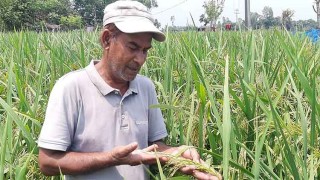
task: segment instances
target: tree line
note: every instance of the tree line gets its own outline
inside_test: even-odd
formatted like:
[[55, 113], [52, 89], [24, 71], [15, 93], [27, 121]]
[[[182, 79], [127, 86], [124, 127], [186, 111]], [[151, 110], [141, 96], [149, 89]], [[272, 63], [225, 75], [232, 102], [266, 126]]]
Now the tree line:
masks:
[[[32, 30], [53, 29], [76, 29], [88, 26], [98, 26], [102, 24], [103, 15], [103, 11], [106, 5], [116, 1], [117, 0], [0, 0], [0, 31], [22, 30], [25, 29]], [[158, 6], [156, 0], [138, 0], [149, 8], [156, 7]]]
[[271, 7], [265, 6], [262, 11], [262, 15], [256, 12], [252, 12], [250, 15], [252, 28], [255, 29], [268, 29], [276, 26], [280, 26], [286, 28], [287, 30], [291, 30], [300, 29], [298, 30], [306, 29], [317, 28], [317, 22], [311, 18], [307, 20], [300, 20], [294, 21], [293, 18], [295, 12], [291, 9], [287, 9], [283, 10], [281, 16], [276, 16], [275, 18], [273, 11]]
[[[251, 12], [250, 15], [251, 29], [267, 29], [278, 26], [283, 27], [289, 30], [296, 29], [302, 30], [300, 29], [320, 28], [320, 0], [315, 0], [313, 6], [310, 5], [310, 11], [312, 7], [317, 16], [317, 22], [311, 19], [294, 21], [292, 18], [295, 12], [291, 9], [287, 9], [283, 10], [281, 16], [274, 17], [272, 8], [267, 6], [263, 7], [262, 14], [255, 12]], [[233, 28], [240, 25], [245, 27], [243, 19], [237, 19], [235, 23], [231, 22], [227, 17], [223, 17], [221, 22], [217, 21], [219, 17], [223, 11], [224, 5], [225, 0], [208, 0], [203, 3], [204, 13], [200, 17], [199, 21], [205, 26], [209, 25], [209, 27], [218, 28], [226, 24], [234, 24]], [[235, 11], [235, 13], [239, 14], [239, 11]]]
[[[22, 30], [24, 29], [40, 31], [44, 29], [47, 30], [62, 29], [66, 30], [84, 28], [82, 27], [92, 26], [94, 27], [101, 26], [103, 17], [103, 11], [106, 5], [116, 1], [117, 0], [0, 0], [0, 31]], [[293, 21], [294, 11], [287, 9], [283, 11], [281, 16], [274, 17], [272, 8], [267, 6], [263, 9], [262, 14], [255, 12], [250, 13], [252, 29], [268, 29], [277, 26], [285, 27], [289, 30], [296, 28], [305, 29], [320, 27], [320, 0], [316, 0], [313, 9], [317, 15], [318, 22], [311, 19], [307, 20], [303, 20]], [[240, 25], [240, 26], [244, 26], [244, 21], [238, 18], [237, 22], [231, 22], [227, 17], [223, 17], [221, 21], [217, 21], [223, 10], [225, 0], [210, 0], [203, 3], [204, 13], [201, 15], [199, 21], [203, 23], [206, 26], [218, 28], [227, 24], [232, 24], [233, 29]], [[137, 0], [145, 5], [150, 9], [158, 6], [157, 1], [155, 0]], [[155, 25], [160, 28], [160, 24], [156, 19]], [[174, 28], [174, 16], [172, 16], [171, 20]]]
[[[294, 13], [296, 13], [292, 10], [288, 9], [283, 10], [281, 15], [279, 16], [275, 16], [271, 7], [265, 6], [262, 11], [262, 15], [256, 12], [251, 12], [250, 14], [251, 26], [252, 29], [269, 29], [277, 27], [280, 28], [284, 28], [290, 31], [302, 31], [312, 29], [314, 29], [318, 27], [318, 23], [314, 20], [313, 19], [301, 20], [293, 20]], [[236, 22], [232, 22], [226, 17], [222, 17], [222, 20], [218, 26], [223, 26], [226, 24], [232, 24], [232, 27], [235, 28], [240, 26], [244, 29], [246, 28], [245, 25], [244, 20], [243, 20], [239, 18]]]

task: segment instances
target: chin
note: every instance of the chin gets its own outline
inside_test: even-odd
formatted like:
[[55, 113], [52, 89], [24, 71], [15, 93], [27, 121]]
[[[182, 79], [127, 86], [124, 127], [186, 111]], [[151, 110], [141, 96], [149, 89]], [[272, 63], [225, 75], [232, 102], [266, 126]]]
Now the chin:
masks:
[[136, 73], [136, 75], [124, 77], [123, 80], [127, 81], [131, 81], [135, 79], [137, 75]]

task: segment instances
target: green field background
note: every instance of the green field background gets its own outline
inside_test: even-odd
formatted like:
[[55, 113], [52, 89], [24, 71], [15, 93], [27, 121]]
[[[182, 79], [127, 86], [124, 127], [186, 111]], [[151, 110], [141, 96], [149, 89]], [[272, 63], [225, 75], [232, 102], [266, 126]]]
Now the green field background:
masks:
[[[320, 175], [320, 52], [320, 42], [313, 43], [301, 33], [295, 33], [279, 30], [267, 30], [269, 31], [205, 32], [167, 32], [167, 41], [163, 43], [153, 42], [153, 47], [149, 52], [148, 58], [140, 73], [154, 80], [158, 94], [159, 104], [154, 106], [162, 109], [169, 135], [165, 141], [172, 145], [186, 144], [197, 147], [205, 162], [223, 175], [224, 179], [319, 179]], [[46, 179], [39, 171], [37, 160], [38, 149], [36, 143], [44, 118], [46, 106], [50, 92], [57, 79], [67, 72], [87, 66], [91, 59], [100, 59], [102, 49], [98, 41], [99, 32], [72, 31], [74, 32], [42, 33], [26, 32], [0, 33], [0, 179]], [[169, 170], [165, 170], [163, 177], [170, 178]]]

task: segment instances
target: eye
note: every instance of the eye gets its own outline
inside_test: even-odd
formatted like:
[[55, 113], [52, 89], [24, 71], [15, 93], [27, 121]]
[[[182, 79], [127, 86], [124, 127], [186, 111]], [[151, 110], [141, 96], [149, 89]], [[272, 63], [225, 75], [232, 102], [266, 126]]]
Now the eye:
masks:
[[143, 52], [145, 54], [147, 54], [149, 49], [144, 49]]
[[133, 51], [137, 50], [137, 47], [135, 46], [128, 46], [129, 49]]

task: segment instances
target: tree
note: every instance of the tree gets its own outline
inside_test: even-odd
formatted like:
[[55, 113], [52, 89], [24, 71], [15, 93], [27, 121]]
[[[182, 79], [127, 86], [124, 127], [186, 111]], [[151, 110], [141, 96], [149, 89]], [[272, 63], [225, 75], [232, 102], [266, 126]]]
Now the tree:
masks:
[[44, 1], [40, 0], [34, 0], [33, 4], [30, 8], [31, 13], [34, 21], [34, 23], [43, 22], [49, 23], [52, 24], [60, 24], [60, 18], [64, 16], [68, 16], [73, 13], [71, 8], [71, 4], [69, 0], [48, 0]]
[[222, 25], [229, 24], [231, 24], [232, 23], [230, 19], [227, 17], [222, 17]]
[[[0, 0], [0, 30], [12, 30], [14, 29], [19, 30], [24, 28], [28, 28], [30, 30], [41, 30], [44, 25], [48, 25], [52, 27], [57, 26], [61, 24], [68, 29], [72, 29], [83, 26], [83, 25], [96, 26], [102, 23], [103, 17], [104, 9], [106, 5], [117, 0]], [[150, 9], [158, 6], [157, 1], [155, 0], [138, 0], [147, 6]], [[79, 22], [81, 22], [81, 26], [79, 26]]]
[[274, 18], [274, 23], [273, 24], [274, 26], [278, 26], [281, 27], [282, 25], [282, 17], [280, 16], [278, 16]]
[[315, 2], [315, 5], [313, 5], [313, 8], [315, 12], [317, 15], [317, 25], [320, 30], [320, 0], [315, 0], [314, 4]]
[[210, 28], [214, 28], [216, 24], [216, 22], [218, 18], [221, 14], [223, 10], [225, 0], [207, 0], [209, 1], [205, 1], [203, 6], [205, 10], [205, 13], [201, 15], [199, 21], [204, 23], [205, 25], [206, 26], [209, 22], [210, 24]]
[[274, 22], [273, 11], [271, 7], [265, 6], [262, 11], [262, 23], [264, 27], [264, 28], [268, 29], [273, 26], [274, 26]]
[[175, 17], [176, 16], [171, 16], [170, 18], [172, 25], [172, 27], [174, 27]]
[[317, 28], [317, 25], [319, 29], [319, 25], [318, 22], [317, 22], [312, 19], [308, 19], [308, 20], [303, 21], [303, 26], [306, 30], [307, 29]]
[[151, 9], [155, 7], [158, 7], [157, 1], [155, 0], [137, 0], [140, 2], [145, 5], [148, 9]]
[[157, 28], [160, 28], [161, 26], [161, 24], [156, 18], [154, 24]]
[[250, 13], [250, 15], [251, 25], [253, 29], [260, 29], [262, 25], [262, 20], [261, 22], [262, 16], [263, 15], [261, 15], [256, 12], [254, 12]]
[[81, 16], [77, 15], [72, 15], [68, 16], [65, 16], [61, 17], [60, 22], [63, 28], [66, 29], [70, 30], [75, 29], [77, 29], [81, 28], [82, 24], [82, 21]]
[[303, 31], [308, 30], [315, 28], [317, 28], [317, 23], [316, 21], [312, 19], [307, 19], [309, 20], [299, 20], [294, 23], [296, 24], [299, 31]]
[[206, 26], [209, 22], [207, 18], [206, 19], [205, 14], [201, 14], [199, 20], [200, 22], [204, 23], [204, 26]]
[[[143, 4], [150, 10], [155, 7], [158, 7], [158, 4], [156, 0], [137, 0]], [[160, 22], [156, 19], [154, 19], [154, 25], [158, 28], [162, 27], [161, 26]]]
[[282, 14], [282, 23], [284, 27], [288, 30], [291, 30], [292, 26], [292, 16], [294, 15], [294, 11], [289, 9], [287, 9], [283, 11]]
[[[73, 3], [74, 10], [82, 17], [85, 26], [96, 26], [102, 23], [104, 12], [104, 10], [105, 6], [116, 1], [117, 0], [74, 0]], [[154, 7], [158, 7], [157, 1], [155, 0], [137, 0], [146, 6], [150, 9]]]
[[111, 0], [108, 1], [104, 0], [74, 0], [73, 3], [74, 10], [81, 16], [85, 26], [96, 26], [101, 23], [102, 23], [104, 11], [105, 6], [110, 3], [115, 1]]
[[3, 25], [6, 30], [12, 30], [14, 29], [19, 30], [23, 28], [27, 28], [31, 30], [37, 29], [41, 28], [41, 25], [47, 23], [59, 24], [61, 16], [66, 16], [71, 13], [72, 13], [70, 1], [68, 0], [48, 0], [44, 1], [40, 0], [0, 0], [0, 18], [4, 25]]
[[18, 0], [1, 0], [0, 3], [0, 18], [3, 24], [3, 28], [7, 30], [11, 30], [15, 29], [19, 30], [22, 26], [24, 23], [24, 21], [30, 19], [28, 12], [28, 9], [31, 3]]

